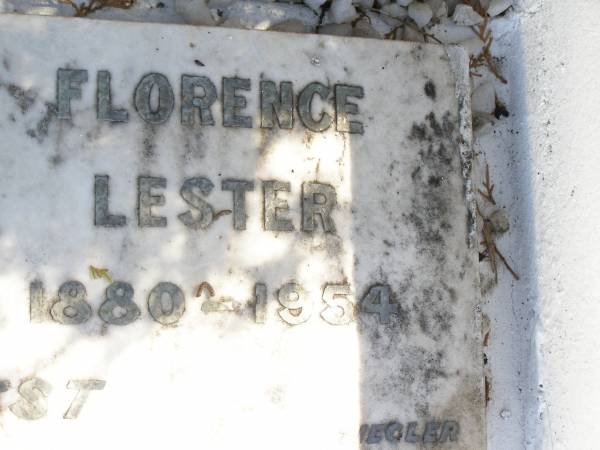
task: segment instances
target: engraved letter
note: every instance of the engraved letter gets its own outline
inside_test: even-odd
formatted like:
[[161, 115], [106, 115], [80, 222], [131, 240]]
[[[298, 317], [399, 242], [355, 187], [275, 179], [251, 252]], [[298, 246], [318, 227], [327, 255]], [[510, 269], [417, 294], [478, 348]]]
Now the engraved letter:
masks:
[[102, 70], [98, 72], [97, 77], [97, 117], [99, 120], [103, 120], [111, 122], [128, 122], [128, 112], [124, 109], [113, 109], [111, 102], [111, 91], [110, 87], [111, 77], [110, 72]]
[[114, 215], [109, 212], [109, 175], [95, 175], [94, 192], [95, 211], [94, 218], [94, 226], [113, 227], [123, 227], [126, 223], [126, 217], [123, 215]]
[[59, 119], [71, 119], [71, 99], [80, 99], [82, 94], [81, 89], [81, 84], [88, 81], [88, 74], [87, 70], [64, 69], [58, 69], [57, 78], [57, 115]]
[[409, 443], [417, 443], [420, 437], [416, 434], [417, 424], [416, 422], [411, 422], [409, 423], [408, 423], [406, 432], [405, 441]]
[[397, 422], [391, 422], [387, 427], [385, 433], [386, 440], [390, 442], [397, 442], [401, 440], [402, 436], [402, 431], [403, 425]]
[[177, 216], [188, 228], [195, 230], [208, 228], [213, 221], [214, 213], [212, 206], [201, 198], [197, 191], [204, 196], [208, 196], [214, 187], [213, 183], [208, 178], [196, 177], [185, 180], [180, 192], [181, 197], [191, 206], [196, 210], [194, 211], [188, 211]]
[[261, 324], [266, 323], [267, 309], [267, 286], [263, 283], [255, 283], [255, 322]]
[[307, 85], [300, 93], [298, 99], [298, 112], [301, 120], [305, 127], [315, 132], [320, 132], [324, 131], [330, 127], [332, 120], [331, 116], [327, 112], [322, 112], [319, 120], [314, 120], [312, 115], [311, 106], [313, 97], [316, 93], [325, 101], [329, 95], [330, 91], [329, 87], [317, 82], [314, 82]]
[[4, 393], [8, 391], [10, 389], [11, 385], [11, 384], [10, 380], [0, 380], [0, 393]]
[[320, 216], [322, 227], [324, 232], [335, 232], [335, 225], [330, 215], [332, 210], [336, 205], [336, 193], [333, 187], [329, 185], [313, 182], [304, 182], [302, 188], [303, 192], [302, 209], [302, 227], [303, 231], [314, 231], [317, 227], [315, 216]]
[[328, 284], [324, 286], [322, 298], [327, 306], [321, 313], [321, 317], [327, 322], [333, 325], [344, 325], [350, 323], [354, 318], [355, 305], [349, 298], [351, 291], [349, 284]]
[[[135, 90], [134, 97], [134, 101], [135, 107], [141, 118], [145, 121], [152, 124], [158, 124], [163, 123], [169, 119], [174, 107], [174, 94], [171, 86], [167, 78], [163, 75], [159, 73], [151, 73], [144, 76], [140, 81]], [[152, 92], [154, 88], [158, 88], [158, 102], [155, 108], [152, 107]]]
[[363, 134], [363, 126], [361, 122], [355, 121], [350, 121], [348, 116], [358, 114], [358, 105], [346, 101], [348, 97], [353, 97], [361, 99], [364, 97], [364, 92], [363, 88], [359, 86], [341, 85], [336, 85], [334, 89], [335, 91], [336, 117], [336, 130], [342, 132], [348, 132], [352, 134]]
[[269, 181], [263, 181], [264, 215], [264, 224], [265, 230], [276, 231], [293, 231], [294, 227], [290, 219], [286, 218], [278, 217], [278, 212], [285, 211], [289, 209], [287, 201], [277, 197], [277, 192], [280, 191], [290, 192], [290, 183], [273, 180]]
[[63, 417], [65, 419], [76, 419], [79, 415], [89, 395], [91, 390], [103, 390], [106, 384], [105, 380], [96, 380], [93, 379], [89, 380], [70, 380], [67, 385], [67, 389], [74, 390], [79, 390]]
[[282, 286], [277, 293], [278, 300], [282, 307], [278, 311], [280, 318], [291, 325], [298, 325], [307, 321], [311, 316], [313, 308], [313, 304], [302, 287], [298, 284], [294, 282], [289, 282]]
[[280, 95], [277, 94], [277, 88], [275, 82], [266, 80], [260, 82], [261, 100], [261, 128], [273, 128], [275, 125], [275, 115], [280, 128], [285, 129], [293, 129], [293, 88], [291, 82], [280, 82]]
[[223, 78], [223, 126], [228, 127], [235, 127], [252, 128], [252, 117], [239, 115], [240, 110], [246, 107], [246, 98], [242, 96], [236, 95], [236, 89], [250, 91], [250, 79], [234, 78]]
[[366, 437], [369, 430], [369, 425], [367, 424], [362, 424], [359, 430], [359, 442], [362, 443], [364, 442]]
[[[215, 124], [210, 108], [217, 99], [217, 93], [215, 85], [206, 76], [200, 76], [182, 75], [181, 82], [182, 103], [181, 106], [181, 121], [183, 125], [193, 126], [195, 121], [194, 108], [199, 108], [200, 125], [204, 126]], [[195, 96], [195, 87], [203, 88], [204, 94], [201, 96]]]
[[436, 443], [438, 439], [438, 435], [437, 434], [440, 427], [440, 423], [436, 422], [427, 422], [426, 425], [423, 437], [423, 442], [428, 443]]
[[9, 406], [10, 411], [18, 417], [22, 419], [31, 420], [36, 420], [45, 416], [47, 412], [47, 397], [50, 393], [52, 389], [50, 385], [44, 380], [37, 378], [31, 378], [24, 381], [19, 385], [18, 390], [20, 397], [17, 401]]
[[383, 424], [373, 424], [375, 425], [371, 425], [368, 435], [367, 440], [367, 444], [376, 444], [381, 442], [383, 438], [382, 434], [385, 430], [385, 425]]
[[233, 225], [235, 230], [246, 230], [246, 215], [245, 192], [254, 190], [254, 183], [250, 181], [230, 179], [222, 180], [222, 191], [233, 191]]
[[100, 318], [106, 323], [120, 326], [127, 325], [138, 319], [140, 315], [140, 309], [132, 300], [134, 292], [133, 287], [128, 283], [120, 281], [114, 281], [106, 288], [106, 300], [101, 305], [98, 311]]
[[442, 428], [438, 442], [443, 443], [447, 442], [448, 439], [452, 442], [458, 441], [459, 425], [456, 421], [445, 421], [442, 426]]
[[165, 199], [164, 195], [152, 195], [152, 188], [166, 188], [166, 179], [161, 177], [141, 176], [138, 179], [138, 225], [141, 227], [166, 227], [168, 218], [159, 216], [152, 216], [152, 206], [161, 206], [165, 204]]
[[396, 315], [400, 314], [400, 305], [397, 303], [392, 303], [393, 294], [389, 285], [372, 285], [369, 289], [360, 302], [361, 310], [367, 313], [378, 314], [380, 323], [385, 324], [390, 323], [391, 315]]
[[35, 280], [30, 283], [30, 321], [36, 323], [44, 322], [51, 319], [50, 308], [51, 302], [45, 298], [43, 281]]
[[77, 281], [73, 280], [63, 283], [60, 287], [58, 293], [58, 299], [53, 304], [51, 308], [51, 314], [53, 319], [57, 322], [64, 324], [69, 324], [76, 325], [87, 322], [92, 317], [92, 308], [86, 301], [87, 293], [84, 285]]
[[148, 298], [148, 309], [154, 320], [164, 325], [174, 325], [181, 317], [185, 311], [185, 297], [183, 291], [176, 285], [170, 282], [159, 282], [151, 291]]

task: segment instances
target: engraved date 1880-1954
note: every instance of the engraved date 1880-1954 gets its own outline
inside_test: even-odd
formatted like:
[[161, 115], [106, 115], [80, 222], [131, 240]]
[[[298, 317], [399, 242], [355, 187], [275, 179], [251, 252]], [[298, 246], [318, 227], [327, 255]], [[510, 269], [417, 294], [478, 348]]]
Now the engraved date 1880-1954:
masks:
[[[321, 292], [322, 306], [320, 318], [331, 325], [346, 325], [356, 320], [357, 314], [375, 314], [381, 324], [390, 324], [392, 316], [401, 314], [401, 308], [394, 295], [390, 286], [386, 284], [375, 284], [368, 287], [358, 303], [354, 299], [350, 283], [325, 283]], [[80, 282], [73, 280], [65, 282], [59, 287], [57, 297], [46, 298], [42, 281], [37, 280], [30, 283], [30, 320], [35, 323], [50, 320], [63, 324], [76, 325], [87, 322], [93, 315], [92, 306], [88, 303], [86, 287]], [[105, 324], [124, 326], [136, 321], [141, 315], [141, 309], [134, 301], [134, 290], [131, 284], [123, 281], [114, 281], [106, 289], [105, 298], [97, 310], [100, 318]], [[153, 320], [163, 325], [176, 325], [186, 310], [185, 294], [179, 286], [170, 282], [159, 282], [149, 293], [147, 300], [147, 309]], [[277, 314], [282, 321], [290, 325], [299, 325], [309, 320], [316, 306], [302, 285], [293, 281], [284, 284], [274, 293], [278, 304]], [[267, 320], [268, 290], [265, 283], [256, 283], [254, 289], [254, 299], [247, 303], [254, 309], [254, 321], [262, 325]], [[242, 304], [231, 299], [222, 299], [218, 301], [208, 299], [202, 305], [202, 312], [214, 312], [241, 311]]]

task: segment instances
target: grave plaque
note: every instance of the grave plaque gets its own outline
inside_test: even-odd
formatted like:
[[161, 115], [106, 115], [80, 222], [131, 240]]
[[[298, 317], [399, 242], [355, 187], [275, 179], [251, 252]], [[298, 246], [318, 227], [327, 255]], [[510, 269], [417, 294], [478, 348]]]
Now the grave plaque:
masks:
[[465, 84], [467, 66], [459, 51], [431, 45], [309, 35], [3, 15], [0, 24], [0, 449], [107, 449], [399, 449], [485, 449], [481, 339], [477, 308], [477, 257], [472, 241], [468, 180], [470, 119]]

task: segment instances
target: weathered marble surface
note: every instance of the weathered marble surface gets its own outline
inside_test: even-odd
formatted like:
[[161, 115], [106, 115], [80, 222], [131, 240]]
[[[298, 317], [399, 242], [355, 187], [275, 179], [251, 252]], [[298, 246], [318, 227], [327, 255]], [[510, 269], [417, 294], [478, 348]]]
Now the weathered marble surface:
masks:
[[[456, 86], [467, 67], [451, 63], [444, 47], [413, 44], [215, 29], [0, 15], [0, 338], [0, 447], [25, 450], [42, 445], [65, 449], [118, 447], [343, 449], [356, 448], [429, 448], [474, 449], [485, 448], [481, 342], [478, 319], [476, 253], [471, 247], [463, 171], [468, 174], [468, 112]], [[335, 125], [320, 133], [305, 128], [295, 107], [293, 130], [260, 128], [260, 80], [292, 81], [295, 95], [310, 83], [362, 86], [365, 97], [347, 99], [359, 108], [349, 119], [363, 123], [364, 134], [337, 132]], [[211, 109], [215, 126], [186, 126], [181, 123], [181, 75], [207, 76], [215, 84], [217, 99]], [[147, 123], [136, 110], [134, 93], [142, 78], [152, 72], [164, 74], [174, 93], [174, 109], [164, 123]], [[107, 324], [100, 316], [110, 281], [90, 276], [90, 266], [108, 269], [112, 279], [130, 283], [140, 317], [126, 325]], [[215, 186], [205, 198], [213, 207], [214, 221], [205, 229], [188, 228], [178, 216], [191, 209], [179, 193], [185, 179], [207, 177]], [[303, 222], [302, 184], [334, 188], [337, 200], [331, 216], [336, 232], [323, 233], [319, 220], [315, 232]], [[91, 317], [81, 325], [56, 323], [66, 311], [57, 304], [59, 287], [70, 279], [84, 284]], [[250, 90], [236, 90], [248, 104], [237, 113], [250, 117], [253, 129], [223, 126], [223, 76], [250, 79]], [[152, 215], [166, 218], [166, 227], [139, 227], [138, 205], [139, 176], [165, 177], [166, 187], [153, 187], [152, 195], [164, 195], [164, 205], [151, 207]], [[277, 215], [290, 219], [295, 231], [265, 231], [265, 188], [267, 180], [290, 182], [290, 191], [277, 193], [290, 207]], [[178, 321], [147, 306], [151, 290], [162, 282], [175, 283], [185, 296], [185, 311]], [[110, 71], [112, 108], [128, 110], [127, 123], [98, 120], [96, 87], [100, 71]], [[254, 181], [254, 190], [246, 193], [246, 230], [233, 229], [232, 193], [221, 189], [225, 178]], [[57, 69], [87, 70], [87, 81], [70, 85], [71, 119], [57, 102]], [[108, 220], [94, 203], [94, 176], [109, 176], [109, 213], [126, 217], [123, 227], [99, 226]], [[392, 291], [389, 322], [368, 310], [383, 309], [360, 301], [373, 286]], [[286, 310], [278, 300], [281, 287], [292, 281], [303, 287], [302, 309]], [[79, 413], [72, 404], [79, 385], [74, 380], [98, 380]], [[43, 284], [46, 311], [35, 307], [30, 321], [30, 282]], [[400, 442], [386, 441], [385, 425], [395, 421], [403, 426]], [[256, 283], [266, 285], [266, 309], [256, 308]], [[314, 118], [323, 106], [333, 115], [331, 95], [325, 103], [314, 101]], [[215, 291], [212, 298], [207, 287], [198, 295], [198, 286], [206, 280]], [[323, 297], [344, 306], [328, 307]], [[368, 431], [359, 443], [361, 426]], [[446, 443], [423, 443], [442, 438]]]

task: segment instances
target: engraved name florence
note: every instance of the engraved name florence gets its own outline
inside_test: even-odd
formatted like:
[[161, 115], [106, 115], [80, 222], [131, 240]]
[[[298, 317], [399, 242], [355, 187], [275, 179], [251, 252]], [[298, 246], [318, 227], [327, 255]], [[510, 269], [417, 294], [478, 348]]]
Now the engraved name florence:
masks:
[[[335, 123], [336, 131], [363, 134], [362, 122], [350, 120], [348, 116], [358, 114], [358, 106], [348, 100], [352, 98], [362, 99], [365, 91], [361, 86], [341, 84], [335, 84], [332, 88], [320, 82], [311, 82], [302, 88], [295, 99], [293, 83], [288, 81], [281, 82], [278, 88], [275, 82], [270, 80], [260, 80], [260, 128], [272, 128], [277, 125], [283, 129], [292, 129], [294, 122], [294, 103], [303, 127], [315, 132], [323, 132]], [[194, 125], [197, 119], [200, 126], [214, 126], [215, 121], [212, 109], [219, 97], [222, 105], [222, 126], [253, 128], [252, 117], [242, 113], [247, 104], [245, 94], [252, 89], [250, 78], [222, 77], [222, 90], [220, 98], [216, 86], [207, 76], [191, 75], [181, 75], [180, 118], [183, 125]], [[167, 77], [160, 73], [150, 73], [143, 76], [133, 91], [135, 110], [144, 121], [154, 124], [164, 123], [169, 119], [175, 107], [175, 93]], [[89, 77], [88, 71], [83, 69], [57, 69], [57, 102], [58, 118], [71, 119], [71, 100], [82, 98], [81, 85], [87, 82]], [[128, 122], [129, 110], [113, 107], [111, 100], [111, 72], [103, 70], [97, 72], [96, 109], [98, 120], [113, 122]], [[330, 99], [332, 93], [335, 107], [333, 118], [328, 112], [320, 112], [317, 118], [311, 108], [315, 95], [326, 101]], [[153, 91], [156, 97], [153, 102]]]

